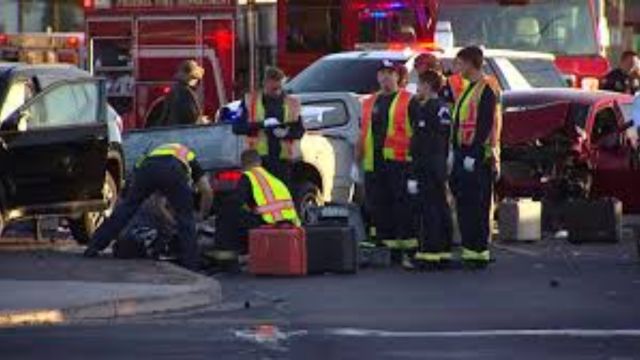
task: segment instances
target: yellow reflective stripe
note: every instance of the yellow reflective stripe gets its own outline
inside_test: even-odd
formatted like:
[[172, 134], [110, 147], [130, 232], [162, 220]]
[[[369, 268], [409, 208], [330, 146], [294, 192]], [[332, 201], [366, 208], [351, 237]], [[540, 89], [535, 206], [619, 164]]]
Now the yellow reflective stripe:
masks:
[[234, 251], [220, 250], [214, 250], [206, 253], [206, 255], [207, 255], [215, 260], [233, 260], [237, 259], [238, 254]]
[[466, 248], [463, 248], [462, 255], [462, 259], [465, 260], [490, 261], [490, 254], [489, 250], [485, 250], [481, 252], [474, 251]]
[[432, 253], [423, 252], [419, 252], [415, 254], [415, 259], [418, 260], [432, 262], [436, 262], [444, 260], [451, 260], [452, 258], [452, 254], [448, 252]]
[[417, 248], [419, 244], [418, 243], [417, 239], [409, 239], [407, 240], [382, 240], [382, 243], [387, 247], [391, 249], [400, 249], [409, 250]]

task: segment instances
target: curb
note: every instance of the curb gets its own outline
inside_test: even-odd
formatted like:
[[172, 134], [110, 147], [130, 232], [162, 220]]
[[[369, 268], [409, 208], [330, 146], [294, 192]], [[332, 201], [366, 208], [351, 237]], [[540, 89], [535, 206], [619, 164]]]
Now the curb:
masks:
[[4, 312], [0, 312], [0, 328], [36, 325], [47, 325], [67, 323], [72, 321], [96, 319], [109, 319], [183, 310], [219, 304], [222, 300], [221, 284], [214, 279], [197, 274], [168, 263], [159, 263], [159, 266], [164, 267], [167, 271], [180, 272], [194, 278], [194, 282], [190, 285], [188, 290], [178, 294], [174, 293], [165, 295], [145, 296], [139, 296], [127, 298], [117, 298], [91, 304], [87, 304], [65, 308], [49, 309], [21, 310]]

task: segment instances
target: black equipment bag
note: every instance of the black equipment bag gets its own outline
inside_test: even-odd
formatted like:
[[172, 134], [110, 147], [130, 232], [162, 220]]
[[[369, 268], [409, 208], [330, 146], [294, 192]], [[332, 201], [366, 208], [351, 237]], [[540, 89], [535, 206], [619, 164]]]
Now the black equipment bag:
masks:
[[305, 227], [307, 240], [307, 251], [308, 273], [311, 274], [334, 273], [353, 273], [357, 272], [358, 264], [358, 251], [353, 229], [347, 226], [342, 226], [322, 223], [315, 225], [310, 225]]
[[576, 244], [581, 243], [597, 242], [612, 243], [620, 241], [622, 234], [622, 204], [619, 200], [612, 198], [605, 198], [601, 199], [590, 199], [570, 200], [565, 207], [565, 224], [568, 231], [569, 241]]

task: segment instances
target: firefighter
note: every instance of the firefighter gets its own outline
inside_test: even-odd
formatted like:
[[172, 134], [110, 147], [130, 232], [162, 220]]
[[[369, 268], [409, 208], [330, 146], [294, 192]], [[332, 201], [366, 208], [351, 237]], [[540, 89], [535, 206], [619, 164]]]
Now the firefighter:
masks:
[[621, 55], [619, 66], [615, 69], [608, 73], [602, 82], [601, 89], [611, 91], [633, 95], [640, 90], [640, 58], [636, 52], [632, 51], [626, 51]]
[[407, 266], [410, 270], [417, 266], [424, 269], [438, 269], [446, 266], [451, 259], [452, 222], [451, 213], [447, 198], [447, 162], [451, 122], [449, 107], [445, 101], [438, 96], [443, 86], [444, 78], [434, 70], [427, 70], [419, 75], [418, 92], [409, 105], [409, 115], [413, 132], [410, 151], [412, 162], [412, 177], [407, 184], [408, 193], [418, 195], [419, 211], [419, 237], [420, 247], [414, 258], [414, 261]]
[[273, 67], [268, 67], [265, 72], [265, 77], [262, 91], [256, 91], [246, 94], [241, 104], [242, 113], [238, 123], [234, 125], [234, 133], [244, 135], [248, 135], [249, 147], [256, 150], [260, 155], [266, 169], [291, 187], [291, 162], [299, 157], [299, 141], [305, 133], [300, 117], [301, 105], [298, 99], [283, 92], [283, 84], [286, 76], [280, 69]]
[[[178, 260], [181, 265], [190, 269], [198, 269], [198, 259], [196, 241], [196, 222], [204, 219], [209, 213], [213, 196], [212, 191], [206, 176], [196, 158], [196, 154], [186, 146], [174, 143], [159, 146], [140, 159], [136, 167], [133, 180], [130, 188], [119, 202], [112, 214], [97, 230], [93, 236], [84, 254], [87, 257], [95, 257], [114, 240], [126, 226], [141, 205], [147, 198], [156, 193], [165, 196], [174, 212], [177, 227], [178, 247], [179, 251]], [[198, 194], [200, 201], [198, 214], [196, 214], [194, 204], [194, 187]]]
[[280, 222], [287, 222], [300, 227], [301, 222], [297, 214], [291, 194], [286, 185], [262, 167], [261, 157], [256, 150], [246, 150], [241, 155], [241, 161], [244, 172], [239, 182], [234, 195], [235, 200], [231, 206], [221, 212], [218, 224], [217, 238], [218, 244], [211, 255], [218, 264], [227, 267], [237, 265], [239, 256], [247, 252], [247, 242], [249, 230], [267, 224], [274, 224]]
[[461, 75], [470, 83], [457, 101], [453, 113], [453, 163], [452, 184], [457, 203], [457, 210], [463, 246], [462, 259], [464, 264], [480, 268], [486, 267], [491, 260], [488, 245], [490, 235], [490, 212], [492, 201], [494, 180], [499, 175], [499, 140], [501, 128], [501, 114], [499, 89], [494, 88], [494, 83], [482, 72], [483, 53], [480, 48], [473, 46], [462, 49], [456, 56], [460, 66]]
[[412, 238], [413, 228], [412, 224], [411, 203], [406, 190], [409, 156], [409, 144], [411, 133], [408, 114], [408, 106], [412, 95], [405, 90], [399, 88], [399, 73], [397, 67], [390, 61], [384, 60], [376, 73], [380, 90], [364, 99], [363, 104], [361, 135], [357, 150], [356, 158], [362, 162], [365, 174], [366, 209], [371, 218], [371, 223], [374, 237], [393, 250], [395, 254], [405, 254], [417, 248], [417, 240]]
[[467, 79], [465, 79], [460, 70], [461, 66], [460, 62], [456, 57], [453, 61], [453, 66], [451, 75], [448, 76], [447, 80], [446, 91], [445, 89], [446, 96], [446, 100], [450, 103], [452, 108], [463, 93], [469, 83]]

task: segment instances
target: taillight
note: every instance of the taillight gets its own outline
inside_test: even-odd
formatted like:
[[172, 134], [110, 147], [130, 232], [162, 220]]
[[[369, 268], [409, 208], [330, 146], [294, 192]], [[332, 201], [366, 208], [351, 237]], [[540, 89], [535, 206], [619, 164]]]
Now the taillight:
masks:
[[4, 46], [8, 44], [8, 35], [6, 34], [0, 34], [0, 46]]
[[68, 37], [66, 41], [68, 47], [73, 48], [78, 48], [80, 44], [80, 42], [79, 38], [75, 36], [70, 36], [72, 37]]
[[239, 171], [233, 170], [230, 171], [222, 171], [217, 173], [216, 176], [216, 180], [226, 182], [230, 182], [235, 183], [239, 181], [243, 174]]

